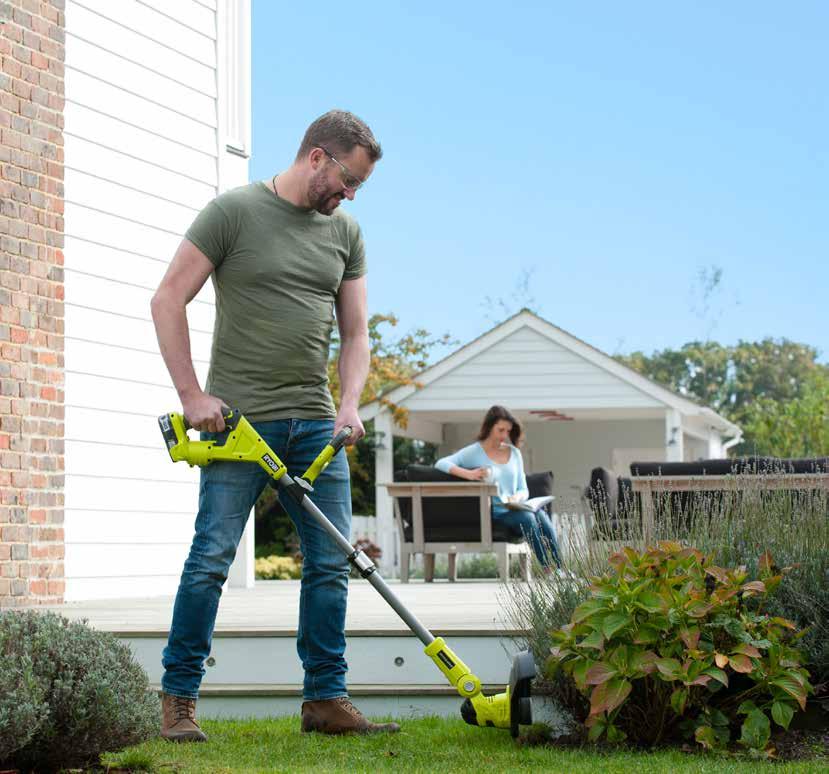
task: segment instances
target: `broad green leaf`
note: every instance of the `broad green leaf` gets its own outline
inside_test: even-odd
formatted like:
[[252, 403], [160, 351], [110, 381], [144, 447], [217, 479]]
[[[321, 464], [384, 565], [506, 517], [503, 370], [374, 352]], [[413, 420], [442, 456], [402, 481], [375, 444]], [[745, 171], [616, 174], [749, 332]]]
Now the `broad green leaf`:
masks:
[[747, 643], [741, 643], [733, 648], [733, 653], [742, 654], [750, 657], [757, 658], [761, 657], [760, 651], [755, 647]]
[[751, 712], [757, 709], [756, 705], [752, 700], [747, 700], [742, 702], [739, 706], [737, 710], [737, 715], [747, 715]]
[[594, 631], [579, 643], [580, 646], [590, 648], [601, 650], [604, 644], [604, 639], [600, 630]]
[[586, 673], [593, 662], [584, 658], [579, 660], [573, 668], [572, 673], [573, 678], [577, 686], [583, 690], [586, 686]]
[[633, 642], [636, 644], [649, 644], [657, 642], [660, 638], [660, 632], [651, 626], [645, 625], [635, 631]]
[[742, 654], [735, 654], [730, 657], [730, 664], [733, 670], [736, 672], [747, 674], [753, 671], [754, 667], [749, 657]]
[[761, 581], [752, 581], [742, 585], [741, 588], [744, 592], [749, 592], [762, 593], [766, 592], [766, 588], [765, 584]]
[[634, 674], [641, 673], [645, 675], [650, 674], [657, 669], [655, 663], [659, 656], [653, 651], [637, 651], [630, 657], [629, 664], [631, 670]]
[[610, 639], [615, 633], [631, 623], [633, 619], [629, 614], [621, 612], [616, 612], [608, 615], [604, 618], [602, 630], [606, 638]]
[[586, 672], [585, 681], [588, 685], [598, 685], [610, 679], [618, 674], [618, 670], [609, 664], [600, 661], [593, 664]]
[[[602, 735], [606, 729], [607, 723], [604, 717], [600, 716], [594, 716], [593, 718], [589, 718], [586, 722], [589, 726], [588, 739], [593, 742], [597, 741]], [[593, 723], [589, 723], [590, 719], [594, 721]]]
[[779, 688], [797, 700], [801, 710], [805, 710], [806, 696], [806, 689], [789, 676], [779, 676], [769, 682], [770, 684]]
[[700, 629], [695, 626], [694, 627], [684, 628], [680, 630], [679, 635], [683, 642], [689, 650], [696, 649], [700, 636]]
[[713, 605], [699, 601], [695, 601], [686, 607], [686, 611], [687, 615], [693, 618], [702, 618], [709, 613]]
[[654, 663], [661, 674], [672, 679], [678, 679], [680, 674], [680, 663], [677, 659], [669, 658], [659, 658]]
[[722, 727], [727, 727], [729, 724], [729, 719], [723, 712], [715, 708], [709, 708], [708, 713], [711, 723], [715, 728]]
[[703, 674], [707, 674], [722, 684], [723, 686], [728, 687], [728, 678], [726, 674], [723, 670], [713, 666], [705, 670], [704, 670]]
[[630, 692], [632, 687], [629, 681], [617, 677], [595, 686], [590, 697], [590, 715], [596, 715], [605, 712], [609, 713], [621, 704]]
[[768, 743], [770, 736], [770, 722], [767, 716], [760, 710], [756, 708], [747, 715], [742, 727], [740, 742], [750, 748], [756, 750], [763, 750]]
[[716, 566], [710, 566], [706, 568], [706, 573], [714, 577], [718, 581], [723, 584], [728, 583], [728, 575], [726, 570], [720, 567]]
[[695, 740], [705, 748], [705, 749], [712, 750], [716, 748], [718, 744], [718, 738], [711, 726], [704, 725], [698, 727], [695, 732]]
[[780, 617], [773, 617], [770, 619], [770, 623], [771, 623], [788, 628], [795, 631], [796, 627], [795, 624], [788, 620], [784, 618]]
[[605, 605], [602, 600], [594, 599], [589, 599], [576, 607], [573, 613], [572, 620], [577, 623], [582, 621], [598, 613], [605, 611]]
[[628, 560], [631, 564], [635, 564], [639, 561], [640, 557], [639, 553], [629, 546], [625, 546], [622, 550], [624, 554]]
[[688, 690], [685, 688], [677, 688], [671, 693], [670, 702], [672, 708], [677, 715], [683, 715], [688, 697]]
[[807, 681], [805, 677], [798, 670], [794, 669], [786, 669], [784, 673], [785, 675], [790, 677], [801, 685], [805, 687]]
[[691, 680], [684, 681], [684, 684], [689, 687], [695, 685], [707, 686], [711, 680], [711, 676], [703, 674], [698, 676]]
[[607, 728], [607, 737], [608, 741], [614, 743], [618, 743], [623, 741], [627, 738], [627, 734], [623, 731], [612, 724], [609, 724]]
[[666, 611], [668, 607], [667, 601], [659, 594], [653, 591], [645, 591], [636, 598], [634, 605], [648, 612], [655, 612]]
[[724, 623], [723, 627], [728, 634], [737, 639], [742, 639], [746, 633], [741, 623], [735, 619], [729, 619]]
[[794, 714], [794, 710], [790, 704], [778, 700], [773, 703], [771, 711], [773, 720], [779, 725], [788, 730], [789, 725]]
[[607, 688], [607, 704], [606, 711], [609, 713], [622, 704], [630, 693], [632, 689], [632, 684], [627, 680], [617, 677], [604, 684]]

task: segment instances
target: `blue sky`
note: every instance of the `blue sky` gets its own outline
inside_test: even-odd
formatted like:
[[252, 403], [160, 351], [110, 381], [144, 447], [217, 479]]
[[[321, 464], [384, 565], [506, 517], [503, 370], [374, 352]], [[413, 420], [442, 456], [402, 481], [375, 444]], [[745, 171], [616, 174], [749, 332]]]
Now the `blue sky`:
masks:
[[[290, 164], [306, 126], [333, 106], [352, 110], [368, 122], [385, 150], [373, 176], [348, 209], [363, 227], [369, 255], [369, 311], [396, 313], [401, 333], [417, 326], [467, 342], [505, 316], [499, 298], [514, 310], [530, 299], [520, 286], [529, 275], [529, 294], [541, 316], [608, 353], [660, 349], [707, 337], [726, 343], [774, 336], [809, 343], [829, 362], [829, 102], [826, 97], [828, 4], [821, 2], [757, 2], [629, 3], [434, 2], [288, 3], [253, 0], [253, 144], [251, 179], [266, 179]], [[719, 283], [706, 295], [716, 270], [722, 271]]]

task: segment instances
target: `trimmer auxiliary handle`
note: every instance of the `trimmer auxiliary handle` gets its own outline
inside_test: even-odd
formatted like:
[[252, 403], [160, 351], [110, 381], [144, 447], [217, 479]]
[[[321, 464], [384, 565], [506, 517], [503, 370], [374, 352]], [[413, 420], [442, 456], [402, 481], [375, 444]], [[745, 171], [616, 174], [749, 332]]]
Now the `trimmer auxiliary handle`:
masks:
[[[224, 414], [225, 430], [212, 440], [191, 441], [187, 434], [190, 424], [182, 414], [173, 412], [159, 416], [158, 422], [172, 461], [185, 461], [191, 466], [204, 466], [216, 462], [246, 462], [258, 464], [268, 476], [270, 484], [292, 499], [316, 520], [338, 545], [361, 576], [369, 581], [425, 646], [424, 650], [462, 697], [467, 699], [462, 710], [463, 719], [472, 724], [511, 728], [513, 736], [517, 735], [517, 717], [511, 717], [510, 690], [529, 696], [529, 682], [535, 674], [528, 676], [526, 667], [522, 672], [520, 685], [512, 685], [503, 693], [493, 696], [482, 695], [480, 680], [440, 637], [435, 637], [404, 605], [376, 571], [376, 566], [362, 550], [356, 550], [309, 498], [316, 480], [353, 433], [353, 428], [346, 426], [330, 441], [300, 477], [290, 476], [285, 465], [238, 410], [227, 408]], [[521, 723], [528, 723], [526, 712], [522, 712]]]

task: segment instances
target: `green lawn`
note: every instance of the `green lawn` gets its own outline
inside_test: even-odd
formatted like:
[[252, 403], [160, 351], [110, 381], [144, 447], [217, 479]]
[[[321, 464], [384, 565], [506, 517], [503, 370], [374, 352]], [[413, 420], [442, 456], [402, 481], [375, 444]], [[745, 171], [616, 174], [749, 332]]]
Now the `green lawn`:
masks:
[[649, 754], [628, 752], [599, 753], [592, 751], [521, 746], [515, 743], [507, 731], [469, 727], [462, 720], [429, 718], [405, 722], [399, 734], [367, 737], [327, 737], [316, 734], [300, 734], [298, 717], [261, 720], [229, 721], [205, 721], [202, 726], [211, 739], [207, 744], [176, 745], [157, 739], [124, 752], [105, 756], [104, 763], [129, 769], [182, 774], [193, 772], [295, 772], [312, 770], [316, 772], [470, 772], [474, 769], [495, 772], [522, 770], [577, 773], [620, 772], [639, 774], [678, 774], [682, 772], [812, 772], [828, 769], [829, 761], [812, 761], [787, 764], [744, 761], [670, 751]]

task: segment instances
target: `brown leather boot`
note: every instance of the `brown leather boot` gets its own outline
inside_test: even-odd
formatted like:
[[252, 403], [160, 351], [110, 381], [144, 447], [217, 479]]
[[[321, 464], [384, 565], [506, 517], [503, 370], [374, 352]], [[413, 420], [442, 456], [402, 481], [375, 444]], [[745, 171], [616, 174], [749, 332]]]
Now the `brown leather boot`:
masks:
[[195, 719], [196, 700], [162, 693], [162, 725], [161, 734], [162, 738], [176, 742], [202, 742], [207, 741], [207, 736], [200, 728]]
[[382, 732], [396, 732], [400, 730], [400, 726], [396, 723], [376, 724], [368, 721], [346, 696], [333, 699], [316, 701], [307, 701], [302, 704], [302, 713], [301, 730], [305, 732], [315, 731], [326, 734], [342, 734], [355, 733], [366, 734]]

